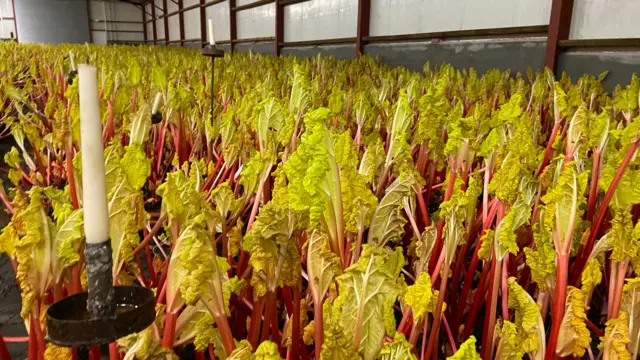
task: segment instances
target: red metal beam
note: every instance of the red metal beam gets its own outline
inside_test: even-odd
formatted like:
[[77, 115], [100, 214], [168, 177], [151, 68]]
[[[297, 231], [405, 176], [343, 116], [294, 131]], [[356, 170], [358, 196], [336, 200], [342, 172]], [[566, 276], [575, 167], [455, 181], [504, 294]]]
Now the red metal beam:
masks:
[[558, 54], [558, 42], [560, 41], [567, 40], [569, 36], [574, 0], [553, 0], [552, 4], [549, 27], [547, 38], [547, 44], [545, 54], [545, 66], [555, 72], [557, 64]]
[[147, 43], [148, 39], [147, 29], [146, 14], [146, 8], [145, 10], [146, 5], [143, 5], [142, 11], [142, 18], [143, 24], [142, 22], [143, 28], [143, 33], [145, 44]]
[[234, 43], [237, 38], [236, 15], [236, 11], [233, 11], [234, 8], [236, 8], [236, 0], [228, 0], [229, 10], [230, 35], [230, 51], [233, 52], [234, 48]]
[[206, 15], [205, 0], [200, 0], [200, 6], [199, 10], [200, 20], [200, 30], [201, 46], [205, 47], [204, 46], [204, 42], [205, 42], [207, 37], [206, 20]]
[[[93, 43], [92, 28], [91, 24], [92, 20], [90, 5], [90, 1], [88, 0], [85, 1], [86, 4], [88, 21], [88, 25], [89, 41], [91, 43]], [[11, 0], [13, 5], [13, 1], [15, 0]], [[14, 11], [14, 17], [15, 15], [15, 9]], [[16, 32], [16, 37], [17, 35], [17, 30]], [[105, 23], [105, 27], [107, 26]]]
[[178, 4], [179, 18], [179, 25], [180, 45], [183, 46], [184, 44], [185, 34], [184, 23], [184, 19], [183, 4], [183, 0], [178, 0]]
[[15, 37], [16, 42], [19, 43], [19, 40], [17, 28], [17, 18], [15, 8], [15, 0], [13, 0], [11, 1], [13, 14], [14, 19]]
[[356, 45], [357, 56], [363, 55], [364, 51], [364, 38], [369, 37], [370, 20], [370, 16], [371, 0], [358, 0], [357, 30]]
[[280, 56], [280, 44], [284, 42], [284, 7], [281, 3], [281, 0], [276, 0], [275, 7], [276, 5], [275, 29], [275, 37], [274, 56]]
[[[164, 30], [164, 38], [166, 39], [165, 46], [167, 43], [170, 39], [169, 33], [168, 18], [167, 16], [164, 16], [163, 20]], [[163, 15], [166, 15], [168, 12], [167, 0], [163, 0]]]
[[155, 45], [157, 40], [157, 36], [156, 17], [156, 9], [155, 0], [151, 0], [153, 1], [151, 8], [152, 25], [153, 39], [153, 44]]

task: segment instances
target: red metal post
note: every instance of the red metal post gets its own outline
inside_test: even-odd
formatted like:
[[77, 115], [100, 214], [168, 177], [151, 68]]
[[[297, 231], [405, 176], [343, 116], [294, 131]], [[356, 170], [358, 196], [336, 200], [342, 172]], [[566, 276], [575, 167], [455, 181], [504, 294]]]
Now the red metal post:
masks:
[[155, 0], [152, 0], [151, 3], [152, 4], [151, 9], [152, 24], [153, 40], [153, 44], [155, 45], [157, 40], [157, 36], [156, 17], [156, 9]]
[[[93, 43], [92, 28], [92, 18], [90, 5], [91, 5], [89, 0], [84, 1], [86, 3], [88, 22], [89, 43]], [[14, 10], [14, 18], [15, 16], [15, 8]], [[17, 37], [17, 30], [16, 32], [16, 39]], [[14, 1], [15, 0], [12, 0], [12, 5]], [[17, 24], [16, 26], [16, 31], [17, 29]], [[105, 22], [105, 26], [107, 26], [106, 24]]]
[[370, 20], [370, 16], [371, 0], [358, 0], [357, 36], [356, 41], [356, 46], [357, 56], [363, 55], [364, 51], [364, 44], [363, 37], [369, 37]]
[[567, 40], [569, 36], [574, 0], [553, 0], [552, 4], [549, 27], [547, 38], [547, 44], [545, 54], [545, 66], [555, 72], [557, 64], [558, 54], [558, 42], [562, 40]]
[[235, 40], [237, 39], [236, 14], [236, 12], [234, 9], [236, 6], [236, 0], [228, 0], [229, 6], [229, 12], [230, 20], [229, 18], [230, 28], [230, 51], [233, 53]]
[[18, 32], [17, 21], [17, 17], [15, 9], [15, 0], [13, 0], [11, 1], [13, 14], [14, 19], [15, 37], [16, 42], [20, 43], [19, 42]]
[[146, 13], [146, 8], [145, 10], [146, 4], [143, 4], [141, 10], [142, 14], [142, 18], [143, 32], [144, 40], [145, 44], [147, 44], [148, 38], [147, 30]]
[[274, 55], [279, 57], [280, 53], [280, 44], [284, 42], [284, 6], [282, 5], [280, 0], [276, 0], [275, 5], [276, 9], [275, 26], [275, 42]]
[[205, 0], [200, 0], [200, 9], [199, 7], [200, 15], [200, 21], [201, 45], [203, 48], [207, 38], [206, 21], [206, 15]]
[[163, 20], [165, 40], [165, 45], [168, 45], [168, 43], [170, 39], [169, 33], [168, 18], [167, 16], [168, 12], [167, 0], [163, 0]]
[[185, 35], [184, 32], [185, 32], [184, 25], [183, 1], [184, 0], [178, 0], [178, 11], [179, 11], [178, 15], [179, 19], [180, 45], [184, 46]]

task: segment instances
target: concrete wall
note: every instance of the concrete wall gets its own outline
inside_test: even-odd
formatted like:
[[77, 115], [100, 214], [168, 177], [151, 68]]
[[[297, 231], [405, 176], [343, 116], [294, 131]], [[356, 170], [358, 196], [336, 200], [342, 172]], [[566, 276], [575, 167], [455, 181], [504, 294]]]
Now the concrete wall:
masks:
[[617, 84], [624, 85], [629, 84], [633, 73], [640, 73], [640, 52], [634, 51], [606, 52], [576, 51], [561, 53], [558, 60], [558, 71], [567, 73], [574, 81], [584, 74], [591, 74], [596, 76], [607, 70], [610, 71], [603, 83], [605, 89], [611, 91]]
[[513, 73], [520, 72], [525, 73], [529, 67], [535, 70], [543, 68], [546, 39], [542, 38], [533, 38], [525, 40], [467, 40], [447, 41], [436, 44], [429, 42], [411, 42], [387, 44], [370, 44], [365, 46], [365, 52], [373, 57], [379, 57], [382, 62], [392, 66], [403, 66], [414, 71], [422, 71], [423, 66], [428, 60], [433, 65], [444, 63], [449, 63], [457, 68], [463, 68], [474, 67], [480, 74], [495, 68], [502, 70], [511, 69]]
[[83, 43], [89, 41], [89, 33], [86, 3], [84, 1], [70, 0], [59, 0], [55, 1], [47, 0], [15, 0], [15, 15], [17, 20], [19, 41], [27, 43]]

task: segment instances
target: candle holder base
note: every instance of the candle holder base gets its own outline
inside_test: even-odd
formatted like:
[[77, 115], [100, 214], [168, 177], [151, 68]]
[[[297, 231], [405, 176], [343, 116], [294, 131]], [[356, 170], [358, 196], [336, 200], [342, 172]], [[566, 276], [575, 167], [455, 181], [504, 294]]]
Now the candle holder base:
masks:
[[47, 311], [47, 325], [48, 331], [47, 340], [59, 346], [68, 347], [90, 347], [109, 343], [130, 334], [141, 331], [151, 325], [155, 319], [155, 297], [152, 289], [136, 286], [115, 286], [113, 290], [113, 298], [114, 310], [112, 314], [102, 317], [94, 317], [87, 309], [88, 292], [80, 293], [65, 298], [53, 304]]
[[220, 48], [219, 48], [215, 45], [206, 45], [201, 51], [201, 55], [214, 58], [219, 57], [224, 57], [225, 51]]

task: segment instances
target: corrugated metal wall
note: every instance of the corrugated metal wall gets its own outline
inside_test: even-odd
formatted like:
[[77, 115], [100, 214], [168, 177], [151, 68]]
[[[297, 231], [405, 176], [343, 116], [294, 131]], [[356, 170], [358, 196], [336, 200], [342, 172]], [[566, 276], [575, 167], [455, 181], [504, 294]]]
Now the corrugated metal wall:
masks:
[[109, 42], [144, 42], [144, 30], [141, 10], [133, 5], [121, 2], [90, 0], [90, 6], [92, 37], [93, 42], [99, 44], [105, 44]]
[[84, 1], [70, 0], [15, 0], [15, 9], [18, 27], [18, 34], [20, 42], [34, 43], [83, 43], [89, 41], [89, 35], [87, 9]]
[[370, 32], [372, 36], [378, 36], [436, 32], [525, 26], [542, 25], [549, 24], [551, 0], [407, 0], [371, 0], [371, 17]]
[[321, 1], [311, 1], [287, 6], [284, 11], [284, 41], [289, 42], [356, 37], [356, 31], [358, 4], [358, 0], [325, 0]]
[[637, 18], [640, 14], [640, 1], [636, 0], [580, 0], [575, 1], [572, 16], [570, 35], [570, 39], [600, 39], [623, 38], [636, 38], [640, 37], [640, 23]]

